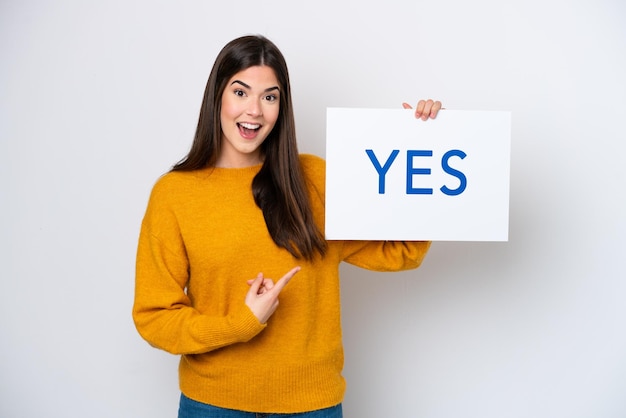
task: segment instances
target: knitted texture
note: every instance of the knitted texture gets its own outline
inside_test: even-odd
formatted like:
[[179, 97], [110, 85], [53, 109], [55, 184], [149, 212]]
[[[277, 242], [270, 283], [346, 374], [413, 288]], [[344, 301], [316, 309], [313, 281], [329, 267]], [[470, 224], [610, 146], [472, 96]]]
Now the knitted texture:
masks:
[[[160, 178], [153, 188], [141, 229], [137, 254], [135, 296], [133, 318], [140, 335], [155, 347], [180, 356], [179, 377], [181, 391], [194, 400], [226, 408], [267, 413], [291, 413], [315, 410], [336, 405], [342, 401], [345, 390], [345, 381], [341, 374], [344, 362], [340, 318], [339, 264], [343, 261], [371, 270], [394, 271], [417, 268], [429, 248], [430, 242], [397, 242], [329, 241], [327, 254], [310, 262], [295, 259], [289, 252], [276, 246], [268, 233], [261, 210], [256, 206], [251, 191], [252, 180], [261, 165], [247, 168], [211, 168], [190, 172], [171, 172]], [[259, 272], [276, 281], [297, 264], [302, 268], [279, 295], [280, 306], [266, 324], [261, 324], [243, 302], [249, 287], [246, 280], [255, 278]], [[324, 204], [325, 162], [317, 157], [302, 154], [301, 161], [305, 174], [315, 220], [320, 230], [324, 231]]]

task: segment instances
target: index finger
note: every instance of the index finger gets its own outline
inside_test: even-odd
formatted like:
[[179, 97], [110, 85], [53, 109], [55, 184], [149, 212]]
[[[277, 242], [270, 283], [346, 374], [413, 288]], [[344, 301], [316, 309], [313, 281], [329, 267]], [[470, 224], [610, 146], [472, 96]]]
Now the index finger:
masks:
[[277, 281], [271, 291], [279, 293], [284, 287], [291, 279], [293, 276], [301, 270], [301, 266], [297, 266], [292, 269]]

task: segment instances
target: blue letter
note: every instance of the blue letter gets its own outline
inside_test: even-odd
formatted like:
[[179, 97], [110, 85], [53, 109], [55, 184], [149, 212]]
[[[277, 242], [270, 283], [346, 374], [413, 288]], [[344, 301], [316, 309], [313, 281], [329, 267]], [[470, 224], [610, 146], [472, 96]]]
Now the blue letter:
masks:
[[461, 172], [450, 167], [448, 163], [449, 158], [453, 156], [457, 156], [463, 159], [467, 156], [463, 151], [459, 150], [449, 150], [442, 158], [442, 167], [445, 172], [459, 179], [460, 183], [459, 187], [453, 190], [444, 185], [439, 189], [445, 194], [451, 196], [455, 196], [461, 194], [465, 189], [467, 184], [467, 180], [465, 175]]
[[433, 190], [430, 188], [413, 188], [413, 175], [421, 174], [430, 175], [432, 171], [428, 168], [413, 168], [413, 157], [418, 156], [432, 157], [432, 151], [428, 150], [407, 150], [407, 175], [406, 194], [432, 194]]
[[385, 176], [391, 165], [399, 153], [399, 150], [393, 150], [390, 156], [385, 163], [384, 167], [381, 166], [373, 151], [369, 149], [366, 152], [374, 166], [379, 175], [379, 194], [385, 194]]

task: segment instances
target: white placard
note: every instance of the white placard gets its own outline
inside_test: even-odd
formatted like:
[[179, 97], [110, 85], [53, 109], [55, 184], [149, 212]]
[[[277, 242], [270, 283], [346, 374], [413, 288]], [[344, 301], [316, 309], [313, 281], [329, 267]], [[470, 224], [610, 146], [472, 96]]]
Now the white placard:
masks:
[[328, 108], [327, 112], [326, 175], [326, 218], [325, 235], [328, 240], [428, 240], [451, 241], [508, 241], [511, 113], [503, 111], [463, 111], [441, 110], [435, 120], [422, 121], [415, 118], [413, 110]]

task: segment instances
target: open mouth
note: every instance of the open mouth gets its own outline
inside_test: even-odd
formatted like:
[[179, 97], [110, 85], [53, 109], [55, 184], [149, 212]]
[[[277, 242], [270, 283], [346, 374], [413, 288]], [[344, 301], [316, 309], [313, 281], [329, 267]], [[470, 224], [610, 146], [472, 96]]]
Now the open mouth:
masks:
[[237, 125], [240, 131], [241, 135], [245, 137], [246, 138], [254, 137], [259, 129], [261, 128], [261, 124], [255, 124], [247, 123], [243, 122], [245, 123], [237, 123]]

